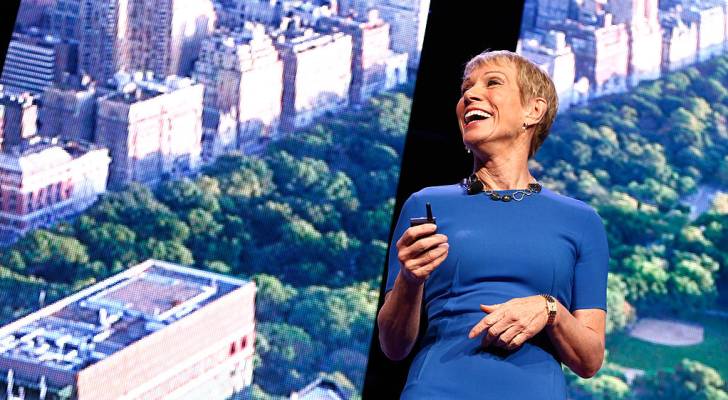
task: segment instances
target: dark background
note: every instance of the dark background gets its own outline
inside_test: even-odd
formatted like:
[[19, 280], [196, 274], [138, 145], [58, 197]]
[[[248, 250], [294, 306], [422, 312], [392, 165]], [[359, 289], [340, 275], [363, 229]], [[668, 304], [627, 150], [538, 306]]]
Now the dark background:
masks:
[[8, 45], [11, 37], [21, 0], [0, 0], [0, 73], [3, 66]]
[[[464, 67], [468, 60], [486, 49], [515, 51], [518, 40], [523, 1], [470, 1], [448, 2], [440, 0], [432, 0], [417, 78], [408, 133], [406, 140], [392, 224], [393, 228], [403, 204], [410, 194], [428, 186], [456, 183], [470, 173], [472, 168], [472, 158], [464, 150], [455, 114], [455, 107], [460, 95], [460, 86]], [[375, 323], [362, 397], [366, 399], [398, 399], [405, 382], [412, 355], [403, 361], [395, 362], [388, 360], [381, 351], [378, 340], [378, 330]], [[383, 303], [387, 271], [385, 267], [380, 290], [379, 308]]]

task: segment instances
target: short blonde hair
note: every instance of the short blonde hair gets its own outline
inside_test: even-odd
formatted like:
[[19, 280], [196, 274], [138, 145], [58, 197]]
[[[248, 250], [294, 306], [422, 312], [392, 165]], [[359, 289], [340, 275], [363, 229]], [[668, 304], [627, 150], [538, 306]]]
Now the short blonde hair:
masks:
[[558, 99], [554, 83], [546, 73], [533, 63], [524, 57], [514, 52], [502, 50], [496, 51], [490, 51], [486, 50], [469, 60], [465, 67], [463, 80], [467, 78], [474, 69], [489, 63], [501, 64], [507, 61], [517, 69], [517, 82], [521, 98], [521, 104], [525, 105], [534, 98], [543, 98], [547, 104], [547, 108], [541, 120], [536, 124], [534, 137], [532, 139], [528, 158], [532, 157], [544, 142], [549, 133], [550, 128], [555, 118], [558, 108]]

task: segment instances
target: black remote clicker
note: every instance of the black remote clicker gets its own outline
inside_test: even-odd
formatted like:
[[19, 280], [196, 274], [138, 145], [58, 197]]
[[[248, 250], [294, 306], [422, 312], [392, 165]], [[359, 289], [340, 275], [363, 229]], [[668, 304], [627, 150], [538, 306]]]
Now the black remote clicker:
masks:
[[431, 205], [428, 201], [426, 204], [426, 217], [421, 217], [411, 218], [410, 221], [410, 227], [415, 226], [427, 223], [431, 223], [436, 224], [436, 218], [432, 216], [434, 215], [432, 213]]

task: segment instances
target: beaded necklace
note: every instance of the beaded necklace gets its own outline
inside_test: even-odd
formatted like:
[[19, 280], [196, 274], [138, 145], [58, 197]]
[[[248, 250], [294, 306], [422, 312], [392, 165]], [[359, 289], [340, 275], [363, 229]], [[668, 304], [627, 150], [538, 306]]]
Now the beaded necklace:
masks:
[[539, 182], [529, 183], [527, 189], [523, 190], [519, 189], [510, 194], [500, 194], [495, 191], [485, 188], [485, 185], [479, 180], [475, 174], [471, 174], [468, 178], [463, 179], [461, 184], [466, 190], [469, 195], [477, 194], [482, 192], [488, 196], [491, 200], [496, 201], [510, 202], [511, 200], [520, 201], [527, 196], [540, 192], [542, 188], [541, 184]]

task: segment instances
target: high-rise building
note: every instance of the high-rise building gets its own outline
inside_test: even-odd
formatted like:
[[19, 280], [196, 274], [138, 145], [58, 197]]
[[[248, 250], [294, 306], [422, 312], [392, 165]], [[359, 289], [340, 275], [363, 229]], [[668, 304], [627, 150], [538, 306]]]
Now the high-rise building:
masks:
[[377, 0], [371, 5], [375, 8], [378, 9], [382, 18], [390, 24], [391, 28], [391, 47], [395, 52], [408, 54], [408, 62], [410, 68], [415, 68], [419, 65], [420, 57], [424, 40], [425, 29], [430, 5], [430, 0]]
[[697, 22], [683, 18], [682, 7], [678, 6], [670, 10], [664, 11], [660, 19], [663, 30], [661, 68], [663, 72], [669, 72], [677, 70], [694, 63], [697, 59], [698, 49], [698, 27]]
[[566, 21], [563, 27], [575, 56], [577, 80], [584, 76], [588, 81], [591, 98], [607, 94], [621, 92], [626, 90], [629, 67], [629, 38], [626, 26], [622, 23], [614, 24], [612, 20], [612, 14], [604, 12], [593, 16], [593, 24], [587, 24], [582, 22]]
[[201, 148], [203, 99], [203, 85], [194, 83], [188, 78], [169, 76], [163, 81], [157, 80], [153, 76], [136, 73], [132, 75], [120, 73], [116, 77], [119, 89], [98, 99], [96, 122], [96, 143], [109, 149], [112, 160], [109, 175], [109, 187], [115, 189], [120, 188], [130, 182], [153, 184], [165, 177], [181, 176], [197, 170], [200, 165]]
[[535, 5], [530, 5], [529, 8], [535, 8], [536, 16], [535, 14], [534, 23], [536, 28], [545, 30], [552, 29], [558, 29], [557, 25], [563, 22], [571, 16], [570, 9], [572, 5], [572, 1], [568, 0], [530, 0], [529, 2], [535, 3]]
[[251, 384], [255, 336], [255, 283], [156, 260], [148, 260], [0, 328], [0, 373], [13, 375], [13, 383], [8, 392], [17, 393], [20, 389], [37, 398], [41, 385], [49, 395], [68, 394], [79, 400], [143, 399], [147, 400], [226, 399]]
[[200, 50], [201, 43], [214, 29], [217, 17], [213, 0], [174, 0], [172, 4], [171, 33], [169, 44], [170, 59], [166, 75], [189, 76]]
[[8, 244], [32, 229], [49, 225], [61, 218], [80, 213], [95, 202], [100, 194], [105, 192], [109, 162], [108, 150], [85, 143], [70, 141], [57, 141], [36, 136], [18, 145], [6, 148], [0, 155], [0, 243]]
[[382, 18], [390, 25], [391, 47], [396, 53], [408, 53], [408, 63], [410, 68], [415, 68], [419, 63], [430, 4], [430, 0], [339, 0], [336, 7], [340, 16], [348, 17], [353, 15], [364, 16], [372, 9], [378, 10]]
[[536, 35], [536, 37], [526, 38], [519, 39], [518, 53], [522, 55], [537, 65], [547, 73], [553, 81], [558, 95], [559, 103], [559, 111], [567, 110], [573, 102], [573, 88], [576, 74], [575, 67], [575, 57], [571, 47], [567, 44], [565, 34], [558, 31], [550, 31], [542, 35]]
[[310, 124], [316, 116], [322, 115], [328, 111], [334, 111], [348, 106], [349, 102], [348, 96], [351, 81], [352, 45], [352, 37], [342, 32], [324, 33], [314, 32], [312, 28], [303, 29], [297, 28], [295, 20], [283, 22], [283, 31], [278, 38], [278, 47], [282, 55], [284, 66], [283, 104], [281, 125], [284, 132], [290, 132], [297, 128]]
[[5, 63], [0, 78], [0, 82], [6, 92], [13, 92], [17, 94], [27, 91], [36, 95], [41, 93], [47, 88], [60, 81], [64, 73], [75, 68], [75, 60], [77, 47], [73, 44], [35, 29], [24, 33], [14, 32], [7, 51]]
[[38, 108], [34, 97], [28, 93], [24, 93], [20, 95], [7, 94], [0, 89], [0, 150], [21, 144], [24, 140], [33, 136], [37, 133], [37, 128]]
[[70, 140], [79, 140], [91, 142], [95, 141], [95, 125], [97, 98], [111, 91], [107, 88], [95, 86], [88, 81], [84, 82], [76, 76], [69, 76], [64, 83], [46, 89], [42, 96], [43, 104], [39, 111], [39, 134], [48, 137], [57, 137]]
[[698, 35], [698, 47], [697, 49], [698, 61], [703, 61], [723, 52], [726, 39], [726, 6], [725, 2], [706, 2], [702, 3], [694, 3], [683, 10], [683, 18], [688, 22], [692, 22], [697, 25]]
[[264, 141], [277, 135], [281, 115], [283, 84], [283, 62], [270, 36], [266, 34], [263, 25], [255, 23], [247, 23], [240, 29], [232, 32], [226, 28], [220, 28], [203, 42], [191, 77], [205, 85], [203, 127], [203, 159], [208, 162], [223, 153], [237, 149], [252, 151]]
[[397, 53], [391, 50], [390, 25], [380, 17], [377, 9], [371, 9], [367, 15], [362, 17], [348, 18], [337, 16], [325, 17], [318, 20], [317, 26], [328, 30], [332, 28], [340, 30], [350, 35], [353, 41], [351, 70], [352, 78], [349, 94], [350, 100], [355, 103], [362, 103], [376, 93], [390, 89], [407, 81], [408, 53]]
[[614, 24], [624, 23], [627, 29], [629, 38], [629, 85], [635, 85], [643, 80], [657, 79], [660, 75], [662, 54], [662, 30], [658, 16], [658, 0], [611, 0], [608, 4], [608, 11], [614, 15]]
[[77, 42], [80, 38], [81, 21], [79, 19], [81, 7], [81, 0], [58, 0], [50, 4], [46, 16], [48, 29], [53, 35], [65, 40], [72, 40]]
[[247, 22], [251, 22], [260, 23], [269, 26], [274, 26], [279, 24], [284, 12], [284, 6], [290, 1], [270, 0], [215, 0], [215, 6], [217, 17], [217, 26], [224, 27], [233, 30], [242, 26]]
[[88, 74], [94, 79], [106, 85], [116, 71], [152, 71], [159, 79], [169, 75], [189, 73], [201, 40], [214, 26], [215, 16], [214, 6], [210, 0], [81, 0], [81, 26], [79, 50], [79, 72]]
[[[120, 27], [122, 32], [118, 32], [119, 28], [118, 20], [123, 17], [126, 22], [126, 9], [120, 10], [118, 0], [81, 0], [80, 15], [80, 22], [78, 64], [78, 72], [87, 74], [101, 84], [105, 84], [122, 65], [118, 49], [121, 45], [125, 30], [125, 26]], [[161, 53], [160, 58], [165, 56]]]

